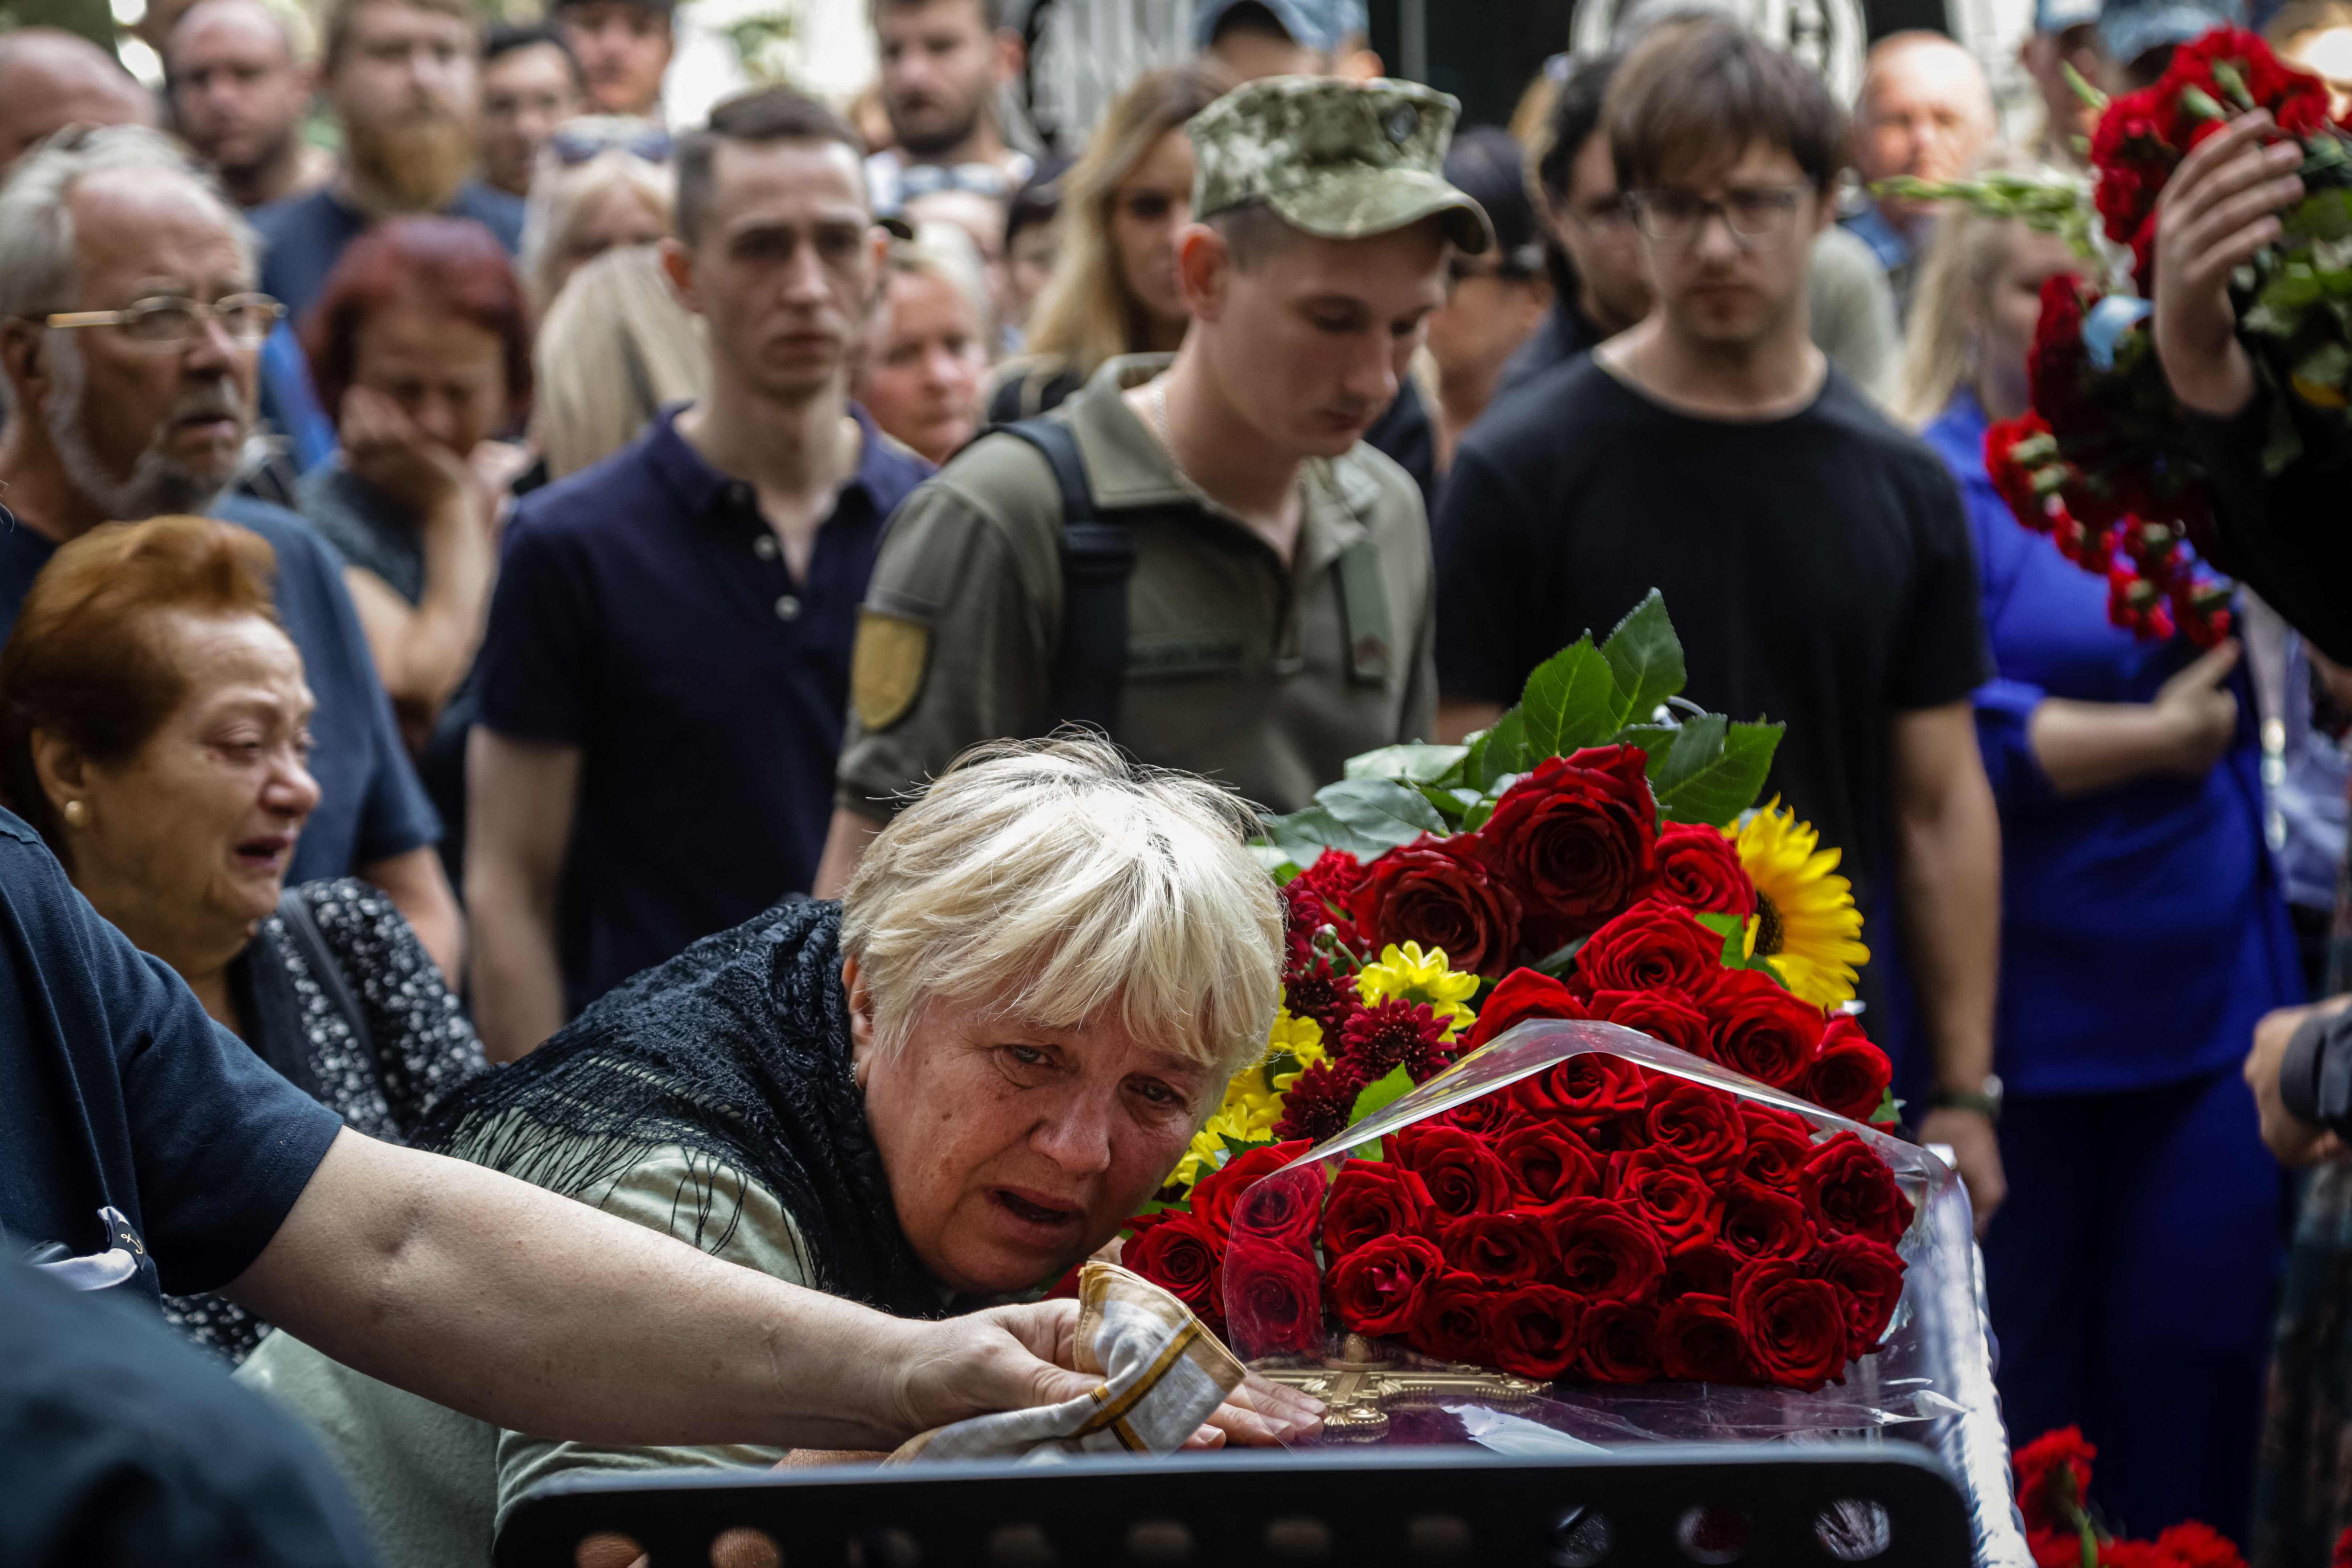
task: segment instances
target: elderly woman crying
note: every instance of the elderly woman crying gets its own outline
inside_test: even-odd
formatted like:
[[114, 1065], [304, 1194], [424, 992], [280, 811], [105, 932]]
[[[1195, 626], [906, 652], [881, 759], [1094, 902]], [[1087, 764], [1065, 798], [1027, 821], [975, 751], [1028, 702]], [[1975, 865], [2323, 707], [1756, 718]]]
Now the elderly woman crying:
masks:
[[[436, 1113], [424, 1141], [679, 1237], [719, 1257], [906, 1317], [940, 1317], [1035, 1294], [1107, 1241], [1162, 1183], [1239, 1067], [1262, 1047], [1277, 1004], [1281, 917], [1275, 889], [1243, 847], [1253, 819], [1236, 799], [1200, 779], [1136, 767], [1104, 742], [1066, 739], [979, 748], [937, 781], [877, 838], [839, 904], [793, 900], [625, 984], [522, 1062], [458, 1089]], [[488, 1563], [496, 1520], [523, 1487], [567, 1469], [774, 1464], [780, 1451], [750, 1447], [614, 1451], [505, 1434], [363, 1378], [280, 1334], [262, 1346], [245, 1374], [296, 1405], [320, 1430], [395, 1563]], [[1257, 1388], [1255, 1417], [1228, 1409], [1215, 1425], [1244, 1440], [1285, 1436], [1313, 1410], [1297, 1396]]]

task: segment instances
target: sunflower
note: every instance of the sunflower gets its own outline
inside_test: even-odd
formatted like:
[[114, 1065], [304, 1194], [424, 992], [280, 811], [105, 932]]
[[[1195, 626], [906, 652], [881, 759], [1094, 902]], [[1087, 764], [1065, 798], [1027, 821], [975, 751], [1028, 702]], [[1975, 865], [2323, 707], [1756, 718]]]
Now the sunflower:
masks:
[[1745, 946], [1749, 953], [1769, 958], [1793, 995], [1821, 1006], [1837, 1006], [1853, 998], [1858, 967], [1868, 962], [1869, 951], [1859, 940], [1864, 923], [1847, 879], [1833, 874], [1842, 856], [1838, 848], [1820, 849], [1817, 831], [1798, 820], [1775, 797], [1728, 835], [1759, 894], [1757, 915], [1748, 924]]

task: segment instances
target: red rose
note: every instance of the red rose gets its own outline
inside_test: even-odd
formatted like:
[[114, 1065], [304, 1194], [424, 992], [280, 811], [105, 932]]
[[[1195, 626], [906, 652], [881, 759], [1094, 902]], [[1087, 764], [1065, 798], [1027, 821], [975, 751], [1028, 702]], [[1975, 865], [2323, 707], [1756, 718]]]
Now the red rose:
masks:
[[1659, 1311], [1657, 1336], [1661, 1370], [1670, 1379], [1736, 1384], [1748, 1381], [1744, 1337], [1725, 1297], [1693, 1294], [1667, 1302]]
[[1823, 1032], [1819, 1053], [1805, 1075], [1802, 1097], [1852, 1121], [1869, 1122], [1877, 1115], [1892, 1080], [1891, 1066], [1885, 1053], [1869, 1039], [1853, 1016], [1842, 1013], [1832, 1015]]
[[1786, 1260], [1805, 1258], [1815, 1243], [1813, 1226], [1804, 1204], [1793, 1196], [1738, 1177], [1724, 1191], [1724, 1210], [1719, 1230], [1721, 1240], [1731, 1251], [1746, 1258]]
[[1706, 1000], [1714, 1022], [1714, 1059], [1769, 1086], [1789, 1090], [1801, 1082], [1820, 1046], [1825, 1025], [1822, 1010], [1794, 996], [1765, 973], [1750, 970], [1725, 971]]
[[1678, 994], [1667, 992], [1598, 992], [1586, 1004], [1593, 1018], [1629, 1028], [1705, 1058], [1711, 1057], [1712, 1023], [1700, 1006]]
[[1378, 1237], [1335, 1261], [1325, 1278], [1334, 1311], [1350, 1330], [1373, 1336], [1400, 1332], [1409, 1326], [1420, 1310], [1426, 1284], [1445, 1270], [1444, 1259], [1436, 1244], [1418, 1236]]
[[1662, 829], [1657, 843], [1658, 879], [1654, 896], [1695, 910], [1729, 915], [1744, 921], [1756, 913], [1758, 893], [1733, 845], [1717, 827], [1695, 824], [1670, 824]]
[[1602, 1301], [1589, 1306], [1579, 1329], [1579, 1353], [1576, 1366], [1579, 1376], [1601, 1383], [1634, 1384], [1651, 1381], [1659, 1374], [1658, 1308], [1645, 1303]]
[[1566, 758], [1548, 758], [1504, 794], [1476, 836], [1488, 858], [1517, 891], [1527, 918], [1526, 943], [1539, 955], [1591, 932], [1641, 895], [1655, 876], [1656, 805], [1646, 777], [1646, 755], [1637, 748], [1611, 746], [1580, 751]]
[[1559, 981], [1533, 969], [1518, 968], [1503, 977], [1478, 1009], [1476, 1020], [1464, 1039], [1464, 1052], [1474, 1050], [1519, 1023], [1531, 1018], [1581, 1019], [1590, 1016], [1572, 993]]
[[1560, 1376], [1575, 1360], [1579, 1348], [1579, 1328], [1586, 1304], [1567, 1290], [1552, 1285], [1534, 1284], [1516, 1287], [1492, 1295], [1487, 1318], [1493, 1364], [1518, 1375], [1546, 1380]]
[[1442, 1251], [1453, 1268], [1499, 1283], [1532, 1283], [1548, 1276], [1557, 1263], [1548, 1226], [1526, 1213], [1473, 1215], [1446, 1223], [1442, 1233]]
[[1687, 910], [1653, 900], [1626, 910], [1599, 929], [1579, 952], [1570, 987], [1581, 997], [1602, 992], [1666, 992], [1696, 996], [1705, 994], [1721, 973], [1725, 939], [1698, 922]]
[[1430, 1195], [1435, 1215], [1456, 1219], [1474, 1214], [1499, 1213], [1510, 1206], [1511, 1186], [1509, 1175], [1487, 1146], [1475, 1136], [1454, 1128], [1422, 1124], [1402, 1131], [1392, 1139], [1396, 1161], [1420, 1175]]
[[1449, 1126], [1492, 1142], [1530, 1123], [1530, 1113], [1519, 1097], [1507, 1091], [1486, 1093], [1431, 1120], [1436, 1125]]
[[1646, 1217], [1662, 1245], [1670, 1249], [1693, 1242], [1712, 1240], [1719, 1222], [1721, 1205], [1713, 1187], [1702, 1173], [1654, 1148], [1613, 1153], [1610, 1158], [1603, 1196], [1639, 1211]]
[[1593, 1143], [1591, 1130], [1605, 1127], [1623, 1118], [1642, 1116], [1647, 1104], [1648, 1075], [1635, 1064], [1604, 1053], [1584, 1051], [1516, 1084], [1517, 1096], [1538, 1116], [1567, 1122]]
[[2166, 1528], [2151, 1544], [2166, 1568], [2246, 1568], [2233, 1544], [2218, 1531], [2200, 1521], [2189, 1521]]
[[1734, 1166], [1746, 1148], [1746, 1131], [1738, 1099], [1722, 1091], [1690, 1081], [1661, 1075], [1652, 1084], [1645, 1112], [1645, 1134], [1659, 1150], [1709, 1175], [1719, 1176]]
[[[1190, 1208], [1222, 1250], [1234, 1229], [1235, 1208], [1244, 1192], [1311, 1146], [1301, 1139], [1245, 1151], [1198, 1180], [1191, 1194]], [[1265, 1208], [1251, 1207], [1252, 1231], [1271, 1239], [1286, 1239], [1291, 1231], [1310, 1235], [1319, 1195], [1319, 1180], [1310, 1188], [1302, 1183], [1297, 1189], [1309, 1200], [1303, 1204], [1294, 1201]]]
[[1586, 1144], [1569, 1129], [1549, 1123], [1532, 1123], [1513, 1130], [1496, 1143], [1496, 1152], [1511, 1182], [1514, 1200], [1536, 1206], [1547, 1205], [1569, 1197], [1599, 1195], [1601, 1183], [1601, 1170]]
[[1635, 1212], [1620, 1204], [1598, 1198], [1572, 1198], [1548, 1209], [1554, 1225], [1554, 1240], [1560, 1258], [1559, 1279], [1570, 1289], [1587, 1300], [1642, 1300], [1654, 1295], [1665, 1269], [1664, 1252], [1654, 1231]]
[[1841, 1133], [1817, 1147], [1808, 1161], [1800, 1182], [1805, 1205], [1824, 1232], [1864, 1236], [1892, 1246], [1898, 1241], [1913, 1218], [1914, 1205], [1902, 1193], [1886, 1163], [1853, 1133]]
[[1712, 1239], [1685, 1244], [1670, 1251], [1661, 1289], [1662, 1297], [1671, 1300], [1691, 1295], [1718, 1297], [1727, 1300], [1732, 1296], [1738, 1269], [1748, 1260]]
[[1846, 1320], [1836, 1288], [1827, 1281], [1807, 1277], [1796, 1264], [1774, 1261], [1757, 1264], [1741, 1279], [1732, 1310], [1749, 1359], [1760, 1375], [1770, 1383], [1809, 1390], [1821, 1387], [1845, 1365]]
[[1121, 1266], [1171, 1292], [1195, 1314], [1212, 1321], [1222, 1317], [1221, 1247], [1196, 1215], [1179, 1215], [1133, 1237], [1121, 1250]]
[[2087, 1499], [2097, 1448], [2084, 1440], [2079, 1427], [2070, 1426], [2047, 1433], [2017, 1451], [2013, 1458], [2018, 1503], [2030, 1532], [2062, 1531], [2073, 1536], [2075, 1523], [2070, 1514]]
[[1743, 1101], [1741, 1110], [1748, 1142], [1738, 1163], [1738, 1173], [1763, 1185], [1790, 1194], [1799, 1191], [1802, 1168], [1814, 1149], [1810, 1126], [1798, 1116]]
[[1351, 911], [1369, 948], [1412, 940], [1444, 949], [1455, 968], [1483, 974], [1497, 974], [1509, 961], [1519, 942], [1520, 908], [1516, 895], [1501, 878], [1491, 875], [1470, 836], [1443, 840], [1425, 833], [1412, 844], [1386, 852], [1374, 861], [1352, 898]]
[[1848, 1357], [1853, 1360], [1875, 1348], [1884, 1336], [1899, 1302], [1906, 1265], [1892, 1247], [1861, 1236], [1838, 1236], [1826, 1240], [1807, 1262], [1810, 1271], [1838, 1287], [1848, 1309]]
[[1314, 1355], [1323, 1351], [1321, 1279], [1313, 1259], [1304, 1252], [1276, 1247], [1245, 1238], [1231, 1248], [1226, 1260], [1228, 1285], [1225, 1302], [1230, 1340], [1250, 1356], [1280, 1352]]
[[1326, 848], [1312, 865], [1283, 887], [1286, 940], [1293, 965], [1305, 964], [1314, 956], [1316, 934], [1328, 927], [1342, 945], [1360, 947], [1361, 941], [1347, 910], [1365, 872], [1358, 858], [1349, 851]]
[[1476, 1275], [1452, 1269], [1433, 1281], [1424, 1291], [1421, 1313], [1408, 1333], [1408, 1342], [1415, 1351], [1441, 1361], [1487, 1363], [1493, 1360], [1487, 1310], [1495, 1293], [1491, 1284]]
[[1433, 1226], [1431, 1197], [1419, 1174], [1392, 1162], [1352, 1159], [1344, 1162], [1332, 1184], [1323, 1216], [1322, 1240], [1327, 1257], [1338, 1258], [1382, 1236], [1423, 1234]]

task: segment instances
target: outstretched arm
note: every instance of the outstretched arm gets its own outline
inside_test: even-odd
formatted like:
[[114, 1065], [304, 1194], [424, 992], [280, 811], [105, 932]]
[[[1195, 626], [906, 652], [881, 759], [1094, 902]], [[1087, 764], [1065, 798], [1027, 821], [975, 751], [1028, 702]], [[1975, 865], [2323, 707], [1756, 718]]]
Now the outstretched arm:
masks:
[[344, 1129], [271, 1242], [224, 1293], [354, 1369], [499, 1426], [613, 1445], [755, 1443], [787, 1447], [887, 1448], [920, 1430], [968, 1415], [1078, 1397], [1099, 1381], [1066, 1369], [1076, 1303], [1056, 1300], [939, 1321], [900, 1320], [713, 1258], [691, 1247], [484, 1167], [373, 1141]]

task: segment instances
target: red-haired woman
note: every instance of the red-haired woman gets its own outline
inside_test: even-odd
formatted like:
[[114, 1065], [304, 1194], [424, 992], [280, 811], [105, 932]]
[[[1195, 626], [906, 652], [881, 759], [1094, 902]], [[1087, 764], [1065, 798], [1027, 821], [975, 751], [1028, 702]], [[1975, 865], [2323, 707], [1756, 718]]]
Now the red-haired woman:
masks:
[[526, 413], [531, 392], [530, 320], [524, 292], [505, 250], [488, 229], [472, 220], [425, 216], [396, 218], [372, 228], [345, 250], [301, 325], [301, 339], [320, 402], [336, 424], [341, 450], [300, 482], [299, 509], [344, 556], [350, 588], [383, 684], [414, 748], [421, 752], [471, 666], [484, 624], [496, 560], [495, 534], [509, 484], [528, 460], [518, 448], [495, 438]]
[[[312, 700], [297, 648], [278, 624], [268, 583], [276, 563], [269, 544], [245, 530], [194, 517], [164, 517], [136, 524], [110, 523], [61, 547], [31, 586], [0, 660], [0, 802], [33, 826], [98, 912], [183, 978], [211, 1016], [362, 1134], [403, 1142], [438, 1095], [485, 1065], [482, 1049], [432, 960], [388, 898], [348, 877], [285, 888], [285, 873], [320, 792], [306, 765]], [[261, 1325], [216, 1297], [167, 1298], [167, 1312], [185, 1331], [235, 1361], [253, 1346]]]

